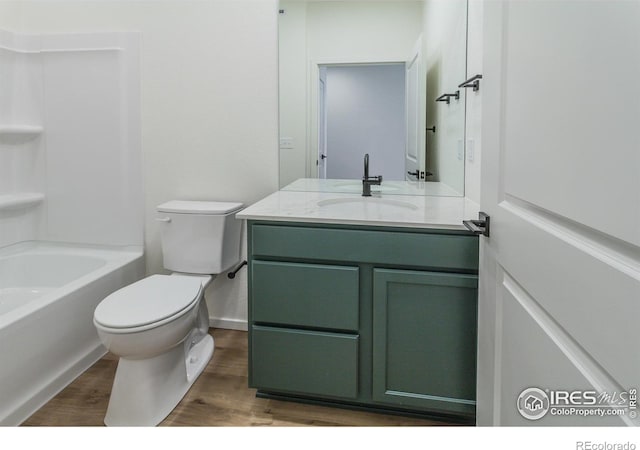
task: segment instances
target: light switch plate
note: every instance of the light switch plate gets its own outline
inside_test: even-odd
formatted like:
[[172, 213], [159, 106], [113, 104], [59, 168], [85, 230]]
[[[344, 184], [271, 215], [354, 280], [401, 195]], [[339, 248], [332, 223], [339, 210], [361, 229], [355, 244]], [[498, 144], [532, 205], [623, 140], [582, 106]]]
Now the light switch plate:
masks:
[[280, 148], [283, 149], [292, 149], [294, 148], [293, 143], [293, 138], [289, 137], [281, 137], [280, 140]]
[[467, 140], [466, 153], [468, 162], [472, 162], [474, 161], [475, 153], [475, 144], [474, 140], [470, 139], [471, 140]]

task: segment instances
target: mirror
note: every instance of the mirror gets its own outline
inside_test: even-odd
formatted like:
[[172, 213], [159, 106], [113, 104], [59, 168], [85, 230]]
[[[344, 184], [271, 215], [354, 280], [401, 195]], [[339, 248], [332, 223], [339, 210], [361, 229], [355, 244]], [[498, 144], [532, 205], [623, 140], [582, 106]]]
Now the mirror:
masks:
[[[402, 194], [464, 196], [464, 167], [465, 91], [457, 86], [466, 79], [466, 48], [467, 0], [426, 0], [422, 1], [374, 0], [279, 0], [280, 187], [293, 190], [331, 190], [335, 192], [357, 192], [361, 187], [364, 154], [369, 153], [369, 175], [383, 175], [382, 192]], [[406, 190], [404, 180], [415, 181], [414, 188]]]

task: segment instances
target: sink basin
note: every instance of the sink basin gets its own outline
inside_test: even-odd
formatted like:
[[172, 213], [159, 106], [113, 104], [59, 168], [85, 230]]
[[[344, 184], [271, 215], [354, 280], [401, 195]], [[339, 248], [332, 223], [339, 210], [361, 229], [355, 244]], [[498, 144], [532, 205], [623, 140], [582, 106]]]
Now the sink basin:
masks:
[[340, 198], [320, 200], [316, 203], [320, 208], [337, 212], [351, 213], [358, 212], [385, 212], [392, 213], [396, 212], [417, 210], [418, 207], [410, 203], [398, 200], [389, 199], [374, 197], [350, 197], [348, 198]]

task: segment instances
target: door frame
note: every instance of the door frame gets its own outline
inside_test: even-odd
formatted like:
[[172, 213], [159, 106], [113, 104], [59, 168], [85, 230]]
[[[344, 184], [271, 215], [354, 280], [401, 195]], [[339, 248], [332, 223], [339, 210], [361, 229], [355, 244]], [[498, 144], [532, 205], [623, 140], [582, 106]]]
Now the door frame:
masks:
[[[419, 181], [427, 178], [421, 178], [421, 173], [426, 173], [426, 73], [424, 60], [423, 43], [423, 37], [420, 35], [414, 46], [410, 56], [405, 62], [405, 132], [406, 138], [404, 155], [405, 169], [404, 179], [407, 181]], [[411, 73], [409, 72], [414, 65], [416, 67], [415, 94], [415, 116], [411, 116], [410, 105], [411, 105], [409, 91]], [[409, 153], [409, 149], [411, 144], [410, 128], [413, 121], [415, 121], [415, 142], [412, 143], [415, 145], [416, 154], [414, 159]], [[408, 174], [409, 169], [415, 169], [419, 172], [416, 180], [412, 180]]]
[[319, 97], [318, 102], [318, 151], [316, 156], [317, 158], [317, 177], [320, 179], [327, 179], [327, 123], [326, 100], [327, 91], [326, 90], [326, 80], [319, 77], [318, 92]]
[[318, 134], [319, 125], [319, 88], [320, 66], [328, 66], [332, 65], [341, 66], [400, 64], [406, 65], [406, 56], [396, 56], [398, 57], [373, 58], [324, 58], [310, 59], [308, 63], [308, 80], [307, 84], [308, 88], [307, 95], [308, 100], [307, 105], [307, 116], [306, 169], [305, 177], [309, 178], [318, 177], [319, 133]]

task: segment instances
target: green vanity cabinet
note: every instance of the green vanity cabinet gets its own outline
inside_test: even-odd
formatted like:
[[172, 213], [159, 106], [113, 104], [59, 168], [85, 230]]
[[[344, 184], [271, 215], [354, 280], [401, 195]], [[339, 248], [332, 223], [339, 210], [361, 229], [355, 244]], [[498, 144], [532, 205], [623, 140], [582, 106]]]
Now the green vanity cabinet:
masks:
[[411, 413], [453, 415], [473, 418], [475, 411], [478, 240], [476, 236], [462, 231], [258, 221], [249, 220], [248, 226], [249, 292], [249, 383], [260, 395]]

